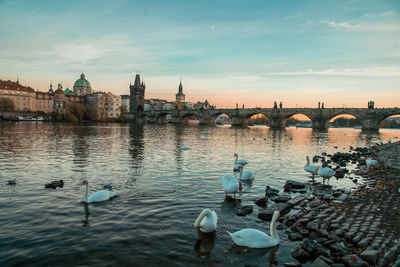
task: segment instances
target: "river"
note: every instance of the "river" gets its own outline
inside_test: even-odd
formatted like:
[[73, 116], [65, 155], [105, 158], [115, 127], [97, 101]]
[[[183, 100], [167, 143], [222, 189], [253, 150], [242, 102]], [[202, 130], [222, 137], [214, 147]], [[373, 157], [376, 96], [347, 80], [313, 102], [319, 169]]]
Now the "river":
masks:
[[[226, 231], [232, 232], [248, 227], [266, 231], [268, 223], [257, 219], [258, 208], [252, 201], [263, 196], [266, 184], [280, 190], [287, 179], [305, 182], [311, 179], [303, 169], [306, 155], [312, 156], [324, 152], [348, 151], [349, 146], [370, 146], [382, 139], [387, 140], [400, 136], [400, 130], [381, 129], [379, 133], [367, 134], [355, 129], [331, 129], [327, 132], [315, 132], [306, 128], [288, 128], [283, 131], [273, 131], [263, 127], [240, 128], [200, 126], [105, 124], [78, 125], [58, 123], [0, 122], [0, 225], [0, 262], [2, 266], [17, 265], [49, 265], [66, 266], [89, 265], [184, 266], [221, 266], [231, 264], [236, 266], [253, 265], [267, 266], [272, 262], [280, 264], [291, 260], [290, 251], [294, 243], [288, 240], [285, 231], [280, 230], [281, 243], [279, 247], [268, 249], [251, 249], [235, 246]], [[222, 190], [221, 179], [224, 174], [232, 173], [235, 152], [250, 163], [245, 167], [257, 174], [252, 184], [245, 184], [243, 190], [238, 195], [242, 205], [252, 205], [255, 212], [242, 218], [235, 214], [235, 204], [224, 200], [225, 194]], [[89, 192], [103, 189], [102, 183], [111, 182], [119, 197], [105, 202], [87, 205], [81, 204], [85, 187], [80, 185], [85, 178], [89, 181]], [[215, 235], [203, 236], [192, 226], [202, 208], [214, 209], [219, 217], [218, 227]], [[349, 179], [333, 179], [329, 182], [335, 188], [351, 188], [356, 185]], [[64, 179], [65, 186], [56, 190], [44, 188], [44, 184], [58, 179]], [[17, 179], [17, 185], [7, 185], [8, 179]], [[180, 150], [184, 144], [189, 150]]]

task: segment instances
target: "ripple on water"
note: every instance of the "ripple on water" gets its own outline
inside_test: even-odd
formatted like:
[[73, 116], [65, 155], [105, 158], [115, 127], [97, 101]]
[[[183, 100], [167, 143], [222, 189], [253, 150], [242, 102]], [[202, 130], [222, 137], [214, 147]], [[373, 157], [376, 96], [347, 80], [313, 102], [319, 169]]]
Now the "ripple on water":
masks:
[[[335, 129], [325, 133], [317, 133], [307, 129], [288, 129], [282, 132], [265, 129], [238, 129], [223, 127], [181, 127], [173, 125], [129, 125], [109, 124], [77, 125], [50, 123], [37, 124], [0, 122], [0, 127], [6, 131], [0, 137], [0, 202], [2, 206], [0, 220], [2, 227], [0, 238], [0, 262], [9, 265], [131, 265], [156, 266], [167, 263], [176, 266], [267, 264], [277, 258], [279, 263], [290, 260], [291, 243], [287, 243], [287, 237], [284, 231], [280, 231], [282, 241], [280, 247], [263, 250], [253, 250], [235, 246], [226, 231], [233, 232], [248, 227], [268, 232], [269, 222], [260, 221], [257, 217], [258, 209], [253, 200], [264, 196], [266, 184], [280, 190], [287, 179], [302, 181], [308, 180], [308, 174], [304, 172], [305, 157], [323, 152], [332, 153], [338, 150], [333, 147], [364, 146], [399, 135], [396, 131], [381, 131], [380, 135], [366, 135], [351, 129]], [[245, 168], [256, 173], [256, 177], [251, 184], [244, 184], [244, 191], [236, 195], [242, 201], [234, 203], [227, 201], [221, 187], [221, 176], [232, 172], [235, 152], [250, 162]], [[88, 179], [90, 193], [103, 189], [102, 183], [111, 182], [119, 197], [109, 201], [87, 205], [81, 203], [85, 189], [81, 185], [82, 179]], [[217, 230], [213, 235], [204, 235], [192, 226], [203, 207], [216, 210], [219, 218]], [[245, 217], [236, 216], [236, 210], [242, 205], [252, 205], [255, 212]], [[44, 188], [44, 184], [62, 178], [66, 186], [53, 190]], [[348, 178], [330, 182], [337, 187], [352, 187], [353, 183]], [[18, 179], [15, 186], [7, 186], [7, 179]], [[326, 137], [328, 141], [321, 144], [317, 140]], [[189, 150], [181, 151], [181, 145], [189, 146]]]

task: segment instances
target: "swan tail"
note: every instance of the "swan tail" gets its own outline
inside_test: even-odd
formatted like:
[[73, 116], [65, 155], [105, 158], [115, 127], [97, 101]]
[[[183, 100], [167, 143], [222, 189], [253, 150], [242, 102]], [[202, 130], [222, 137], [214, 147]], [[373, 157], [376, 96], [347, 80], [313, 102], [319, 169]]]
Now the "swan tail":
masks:
[[233, 238], [232, 232], [231, 234], [230, 232], [226, 230], [226, 232], [231, 236], [229, 237]]

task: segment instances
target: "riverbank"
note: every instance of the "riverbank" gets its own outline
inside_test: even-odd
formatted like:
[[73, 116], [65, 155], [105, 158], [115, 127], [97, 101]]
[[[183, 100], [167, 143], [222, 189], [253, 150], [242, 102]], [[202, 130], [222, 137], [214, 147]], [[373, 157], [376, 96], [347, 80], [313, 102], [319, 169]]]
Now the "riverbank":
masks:
[[[341, 153], [343, 157], [337, 161], [342, 162], [343, 158], [349, 157], [350, 162], [357, 158], [357, 167], [351, 174], [363, 176], [363, 182], [358, 184], [356, 188], [350, 192], [343, 190], [335, 190], [328, 193], [320, 193], [304, 194], [290, 200], [291, 212], [280, 217], [281, 228], [285, 230], [290, 240], [297, 243], [291, 251], [291, 255], [299, 262], [287, 262], [284, 266], [299, 266], [303, 263], [314, 266], [391, 266], [400, 266], [400, 232], [398, 228], [400, 224], [400, 209], [398, 203], [400, 203], [400, 170], [399, 166], [400, 154], [400, 142], [376, 146], [366, 149], [355, 149], [352, 154]], [[379, 159], [380, 164], [375, 166], [365, 166], [365, 158], [372, 158]]]

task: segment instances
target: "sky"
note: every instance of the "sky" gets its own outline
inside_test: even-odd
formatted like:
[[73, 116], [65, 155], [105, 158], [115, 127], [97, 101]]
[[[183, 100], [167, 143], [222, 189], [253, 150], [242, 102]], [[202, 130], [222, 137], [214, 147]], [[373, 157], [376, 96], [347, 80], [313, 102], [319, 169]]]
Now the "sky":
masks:
[[282, 101], [284, 107], [316, 107], [319, 102], [324, 102], [326, 107], [367, 107], [368, 100], [374, 100], [376, 107], [400, 107], [400, 0], [368, 1], [299, 1], [295, 0], [269, 1], [204, 0], [200, 1], [73, 1], [48, 1], [0, 0], [0, 80], [16, 80], [17, 74], [21, 84], [30, 86], [41, 91], [47, 91], [51, 80], [55, 85], [59, 82], [70, 89], [83, 71], [95, 91], [109, 91], [116, 94], [129, 94], [129, 83], [134, 81], [135, 74], [139, 72], [146, 83], [146, 98], [159, 98], [173, 101], [181, 79], [187, 101], [208, 101], [220, 108], [240, 106], [251, 107], [272, 107], [274, 101]]

